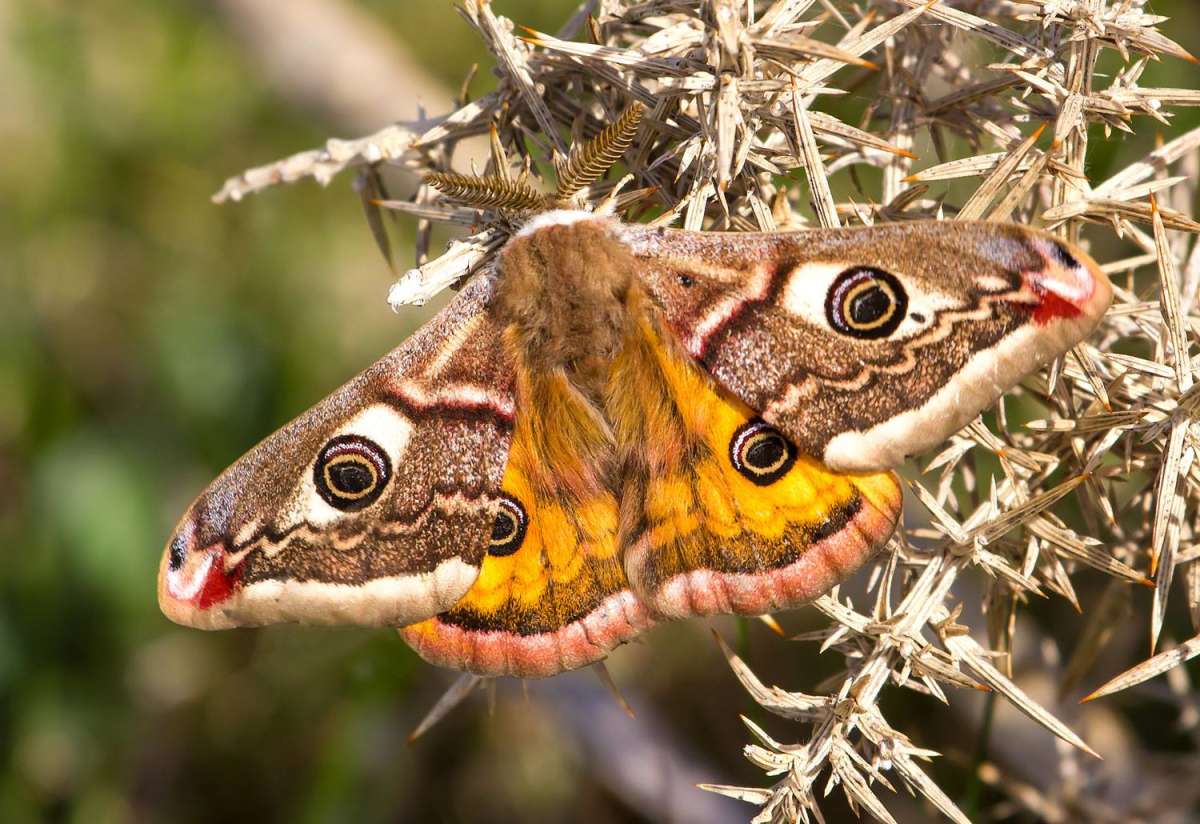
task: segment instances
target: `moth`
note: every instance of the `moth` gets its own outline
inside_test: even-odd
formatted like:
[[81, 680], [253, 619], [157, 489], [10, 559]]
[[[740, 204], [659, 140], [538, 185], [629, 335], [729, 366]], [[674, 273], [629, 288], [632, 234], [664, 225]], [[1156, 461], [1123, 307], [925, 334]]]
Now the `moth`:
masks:
[[587, 665], [660, 620], [718, 613], [762, 615], [810, 601], [848, 577], [889, 539], [901, 514], [902, 492], [893, 469], [908, 456], [938, 445], [1018, 381], [1086, 338], [1110, 304], [1111, 286], [1094, 261], [1078, 249], [1034, 228], [984, 223], [919, 222], [791, 233], [711, 233], [649, 228], [582, 211], [550, 211], [532, 218], [504, 246], [492, 270], [475, 275], [437, 316], [382, 360], [233, 463], [190, 507], [164, 549], [158, 587], [160, 607], [176, 623], [207, 629], [289, 622], [393, 626], [425, 660], [486, 675], [545, 676]]

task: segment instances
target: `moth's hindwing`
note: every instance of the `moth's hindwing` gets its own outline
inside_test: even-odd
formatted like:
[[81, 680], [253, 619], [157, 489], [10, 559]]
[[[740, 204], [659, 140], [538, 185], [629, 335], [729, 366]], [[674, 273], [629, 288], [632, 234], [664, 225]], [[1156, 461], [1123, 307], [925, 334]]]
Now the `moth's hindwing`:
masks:
[[936, 446], [979, 414], [1028, 373], [1065, 353], [1090, 333], [1110, 303], [1111, 287], [1096, 263], [1082, 251], [1046, 233], [1019, 226], [982, 223], [917, 222], [845, 229], [767, 234], [697, 233], [622, 226], [617, 230], [638, 259], [638, 275], [661, 308], [684, 349], [722, 385], [785, 433], [799, 448], [837, 470], [868, 471], [896, 467], [909, 455]]
[[494, 281], [483, 277], [475, 279], [435, 318], [392, 353], [298, 419], [271, 436], [225, 471], [191, 506], [168, 543], [161, 564], [158, 590], [161, 609], [175, 622], [209, 629], [289, 621], [399, 626], [426, 618], [452, 606], [475, 582], [501, 503], [500, 486], [511, 440], [514, 366], [506, 350], [495, 345], [501, 331], [491, 311]]
[[618, 506], [610, 475], [613, 447], [610, 431], [596, 411], [559, 373], [544, 373], [518, 368], [516, 431], [502, 486], [502, 502], [479, 578], [464, 598], [445, 614], [401, 630], [402, 637], [427, 661], [487, 675], [547, 676], [594, 662], [650, 624], [649, 614], [627, 587], [618, 544]]
[[614, 421], [619, 443], [625, 444], [626, 482], [623, 521], [627, 528], [626, 571], [637, 593], [656, 614], [675, 617], [719, 613], [756, 615], [789, 608], [816, 598], [853, 573], [889, 539], [900, 514], [903, 494], [893, 473], [854, 475], [835, 473], [799, 449], [738, 399], [719, 387], [647, 322], [640, 346], [627, 348], [620, 361], [617, 389], [626, 395], [627, 415]]

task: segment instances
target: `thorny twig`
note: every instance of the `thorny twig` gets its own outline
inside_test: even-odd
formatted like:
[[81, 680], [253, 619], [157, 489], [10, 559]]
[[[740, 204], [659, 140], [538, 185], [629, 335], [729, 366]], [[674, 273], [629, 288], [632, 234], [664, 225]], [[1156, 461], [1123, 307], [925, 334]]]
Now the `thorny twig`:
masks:
[[[1200, 326], [1194, 291], [1200, 283], [1200, 224], [1194, 218], [1200, 129], [1170, 135], [1173, 108], [1200, 105], [1200, 90], [1141, 87], [1139, 81], [1151, 59], [1195, 60], [1166, 34], [1145, 0], [684, 0], [596, 0], [556, 35], [516, 29], [484, 0], [464, 0], [463, 15], [496, 56], [499, 89], [462, 107], [423, 133], [397, 126], [358, 141], [338, 142], [232, 179], [217, 197], [230, 200], [273, 183], [310, 175], [323, 182], [344, 168], [398, 165], [422, 175], [447, 171], [457, 141], [492, 132], [491, 180], [537, 180], [566, 161], [568, 146], [597, 135], [634, 101], [646, 107], [640, 134], [620, 157], [637, 190], [590, 177], [578, 200], [641, 220], [718, 230], [771, 230], [927, 218], [1011, 219], [1041, 225], [1118, 257], [1105, 267], [1115, 280], [1116, 302], [1098, 334], [1042, 374], [1031, 377], [989, 417], [963, 430], [926, 464], [925, 480], [910, 485], [929, 518], [899, 535], [869, 573], [875, 599], [864, 611], [832, 592], [815, 605], [828, 620], [823, 649], [844, 655], [845, 669], [826, 694], [808, 695], [762, 684], [744, 662], [727, 652], [735, 673], [758, 703], [806, 730], [800, 743], [781, 744], [752, 722], [747, 757], [776, 780], [770, 788], [709, 787], [761, 806], [757, 821], [820, 820], [821, 779], [881, 821], [893, 820], [875, 789], [903, 784], [956, 822], [968, 818], [918, 764], [932, 757], [884, 719], [877, 698], [891, 684], [946, 699], [946, 685], [994, 690], [1065, 743], [1063, 763], [1090, 749], [1070, 726], [1019, 688], [1008, 671], [1018, 606], [1030, 596], [1059, 595], [1079, 607], [1075, 583], [1091, 569], [1118, 585], [1152, 584], [1151, 647], [1161, 634], [1172, 582], [1181, 580], [1195, 630], [1200, 633], [1200, 487], [1194, 345]], [[422, 302], [488, 263], [509, 229], [500, 215], [456, 206], [422, 189], [412, 203], [384, 203], [431, 221], [470, 225], [474, 234], [451, 243], [447, 253], [406, 273], [388, 296], [393, 305]], [[1075, 821], [1121, 818], [1085, 792], [1098, 766], [1072, 762], [1083, 779], [1059, 784], [1049, 775], [1037, 789], [982, 764], [978, 775], [1025, 810]], [[1148, 127], [1167, 130], [1166, 143], [1102, 181], [1089, 179], [1089, 145]], [[1200, 634], [1115, 678], [1095, 695], [1131, 687], [1200, 653]], [[1097, 609], [1069, 664], [1072, 680], [1095, 660], [1122, 611]], [[986, 631], [962, 626], [955, 589], [967, 575], [985, 589]], [[848, 90], [870, 104], [854, 123], [828, 112]], [[1187, 810], [1191, 793], [1156, 796], [1154, 814]], [[1120, 69], [1106, 78], [1095, 69], [1107, 51], [1119, 56]], [[1033, 421], [1010, 427], [1008, 413], [1018, 409]], [[999, 464], [995, 473], [982, 473], [980, 457]]]

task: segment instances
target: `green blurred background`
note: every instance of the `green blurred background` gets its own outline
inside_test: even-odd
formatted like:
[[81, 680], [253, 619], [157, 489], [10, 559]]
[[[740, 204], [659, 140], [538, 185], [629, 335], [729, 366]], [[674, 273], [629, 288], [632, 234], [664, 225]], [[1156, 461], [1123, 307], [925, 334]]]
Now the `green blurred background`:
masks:
[[[171, 626], [157, 611], [154, 581], [162, 542], [187, 503], [223, 466], [400, 341], [422, 318], [418, 311], [395, 316], [383, 301], [392, 276], [373, 244], [347, 175], [325, 191], [309, 181], [220, 207], [209, 200], [225, 177], [337, 136], [351, 137], [418, 113], [411, 89], [364, 76], [349, 90], [367, 103], [338, 105], [265, 64], [260, 37], [232, 1], [124, 0], [90, 3], [17, 0], [0, 4], [0, 821], [513, 821], [728, 820], [753, 810], [691, 789], [696, 780], [762, 784], [763, 776], [740, 757], [748, 737], [738, 713], [766, 722], [743, 695], [701, 623], [663, 629], [613, 656], [613, 673], [639, 712], [639, 721], [624, 719], [587, 671], [529, 688], [501, 683], [493, 701], [474, 698], [416, 745], [404, 740], [452, 678], [420, 662], [392, 632], [286, 628], [207, 634]], [[345, 1], [346, 12], [406, 61], [432, 112], [443, 108], [473, 60], [483, 68], [472, 93], [486, 91], [490, 64], [471, 32], [445, 2]], [[810, 691], [838, 663], [777, 639], [759, 625], [717, 624], [767, 680]], [[948, 714], [915, 732], [918, 742], [948, 753], [937, 774], [955, 795], [974, 744]], [[551, 32], [575, 9], [573, 0], [496, 0], [498, 12]], [[1198, 53], [1200, 16], [1190, 0], [1157, 0], [1156, 12], [1182, 15], [1166, 32]], [[1176, 61], [1153, 68], [1144, 85], [1193, 85], [1197, 67]], [[397, 260], [408, 265], [407, 224], [401, 220]], [[313, 77], [330, 72], [329, 55], [312, 55]], [[1134, 157], [1139, 146], [1113, 143], [1111, 156]], [[794, 741], [797, 727], [773, 721], [771, 728]], [[785, 617], [789, 630], [804, 629], [811, 616]], [[900, 797], [896, 814], [924, 815]], [[935, 704], [905, 697], [923, 715]], [[1168, 134], [1198, 123], [1189, 113]]]

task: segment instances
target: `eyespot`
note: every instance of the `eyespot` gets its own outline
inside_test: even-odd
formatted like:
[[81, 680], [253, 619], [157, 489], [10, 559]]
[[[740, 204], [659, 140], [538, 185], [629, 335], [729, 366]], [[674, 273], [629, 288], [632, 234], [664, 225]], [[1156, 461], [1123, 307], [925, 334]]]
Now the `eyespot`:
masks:
[[748, 480], [759, 486], [770, 485], [786, 475], [795, 462], [798, 450], [783, 434], [760, 419], [752, 419], [736, 431], [730, 443], [730, 460], [735, 469]]
[[826, 300], [826, 316], [831, 326], [840, 333], [863, 339], [877, 339], [886, 337], [896, 330], [905, 317], [908, 303], [904, 288], [895, 276], [882, 270], [870, 267], [855, 267], [839, 274], [829, 289]]
[[386, 454], [376, 443], [364, 437], [353, 435], [343, 435], [331, 439], [322, 449], [314, 465], [313, 474], [316, 490], [327, 503], [341, 511], [356, 511], [364, 508], [377, 500], [389, 481], [391, 473], [390, 462]]
[[695, 285], [695, 279], [692, 275], [681, 272], [676, 274], [677, 281], [682, 288], [689, 289]]
[[499, 557], [511, 555], [517, 551], [524, 541], [528, 524], [528, 517], [522, 505], [513, 497], [502, 494], [500, 501], [500, 507], [494, 522], [488, 549], [488, 554]]

